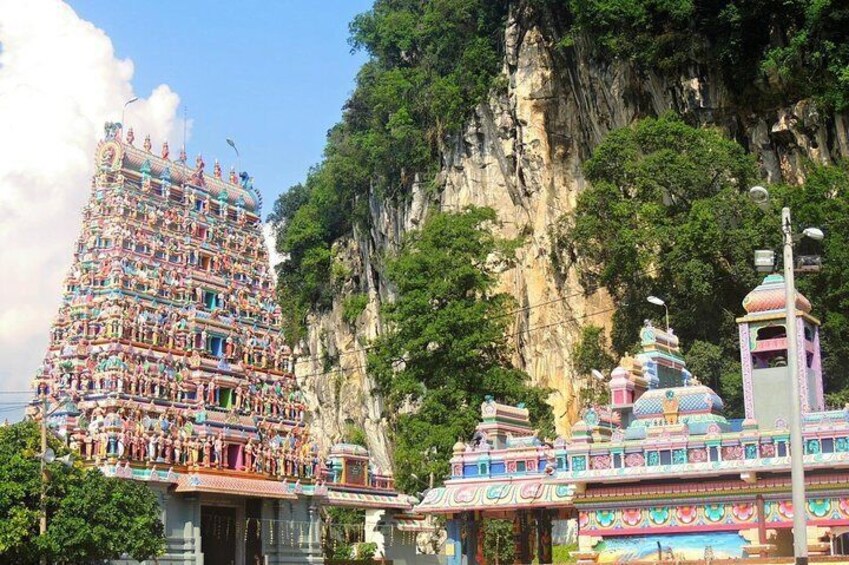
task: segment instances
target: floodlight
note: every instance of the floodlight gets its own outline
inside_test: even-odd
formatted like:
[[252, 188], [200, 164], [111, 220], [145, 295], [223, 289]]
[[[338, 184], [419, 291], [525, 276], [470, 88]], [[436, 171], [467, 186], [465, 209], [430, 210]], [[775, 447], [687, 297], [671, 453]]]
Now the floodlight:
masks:
[[818, 228], [814, 227], [810, 227], [803, 230], [803, 234], [804, 236], [816, 241], [820, 241], [824, 239], [824, 234], [822, 230]]
[[768, 190], [761, 186], [753, 186], [749, 191], [749, 196], [752, 201], [760, 208], [764, 208], [768, 206], [770, 200], [770, 196]]
[[775, 252], [772, 250], [755, 250], [754, 255], [754, 261], [756, 269], [759, 272], [772, 273], [775, 267]]

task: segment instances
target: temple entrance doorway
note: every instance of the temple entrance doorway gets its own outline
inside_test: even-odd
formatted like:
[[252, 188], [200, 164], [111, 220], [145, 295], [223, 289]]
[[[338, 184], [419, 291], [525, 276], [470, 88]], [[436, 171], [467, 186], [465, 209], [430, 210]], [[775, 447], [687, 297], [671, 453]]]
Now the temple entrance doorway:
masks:
[[204, 565], [236, 565], [236, 507], [210, 506], [203, 505], [201, 509], [201, 548], [204, 558]]
[[247, 519], [245, 541], [245, 565], [263, 565], [262, 547], [261, 506], [261, 499], [249, 498], [246, 502], [245, 514]]

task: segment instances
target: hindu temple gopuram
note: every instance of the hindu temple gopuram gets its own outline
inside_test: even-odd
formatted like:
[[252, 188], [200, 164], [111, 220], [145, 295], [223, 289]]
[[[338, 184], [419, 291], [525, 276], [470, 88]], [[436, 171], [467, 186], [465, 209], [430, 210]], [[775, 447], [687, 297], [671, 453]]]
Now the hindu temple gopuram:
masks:
[[577, 518], [579, 549], [575, 554], [579, 563], [631, 563], [660, 560], [792, 556], [792, 516], [789, 446], [790, 372], [787, 366], [787, 339], [797, 339], [803, 423], [809, 554], [849, 555], [849, 410], [824, 410], [818, 319], [811, 315], [811, 303], [799, 293], [795, 306], [799, 335], [785, 334], [784, 279], [771, 274], [744, 299], [745, 316], [738, 319], [745, 420], [732, 422], [723, 415], [723, 399], [686, 369], [675, 334], [646, 324], [640, 334], [641, 352], [623, 359], [609, 378], [610, 405], [588, 407], [568, 438], [545, 443], [533, 434], [526, 409], [501, 405], [490, 399], [482, 405], [482, 419], [471, 443], [457, 442], [451, 462], [452, 476], [443, 487], [429, 491], [418, 510], [446, 516], [452, 565], [484, 563], [482, 524], [488, 518], [513, 519], [516, 563], [552, 563], [552, 521]]
[[[319, 506], [330, 505], [401, 511], [411, 507], [407, 498], [393, 491], [393, 479], [372, 466], [364, 448], [350, 445], [322, 446], [311, 435], [304, 400], [292, 371], [294, 361], [279, 329], [280, 314], [261, 229], [259, 199], [246, 172], [224, 174], [216, 161], [209, 172], [201, 155], [189, 164], [183, 151], [174, 161], [166, 142], [155, 154], [149, 137], [137, 148], [132, 128], [123, 135], [120, 124], [107, 124], [105, 139], [97, 146], [91, 197], [83, 211], [83, 224], [59, 311], [51, 330], [49, 349], [33, 384], [37, 395], [29, 412], [37, 417], [46, 405], [51, 427], [85, 463], [98, 467], [107, 475], [147, 482], [159, 495], [167, 537], [167, 552], [157, 563], [224, 565], [321, 562]], [[409, 521], [383, 517], [384, 536], [390, 538]]]

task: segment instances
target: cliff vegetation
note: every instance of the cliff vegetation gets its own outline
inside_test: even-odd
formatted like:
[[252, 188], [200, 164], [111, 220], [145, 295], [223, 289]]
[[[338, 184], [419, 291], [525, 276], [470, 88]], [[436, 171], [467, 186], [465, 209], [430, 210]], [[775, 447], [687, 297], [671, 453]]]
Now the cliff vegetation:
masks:
[[[488, 392], [537, 407], [525, 374], [544, 387], [554, 371], [563, 379], [547, 399], [567, 408], [556, 418], [576, 416], [575, 399], [593, 400], [592, 390], [571, 383], [630, 349], [643, 318], [661, 318], [644, 299], [649, 293], [664, 296], [693, 372], [725, 396], [732, 416], [741, 412], [734, 317], [741, 313], [740, 300], [758, 280], [750, 262], [753, 248], [778, 244], [777, 214], [764, 215], [744, 197], [751, 184], [769, 182], [775, 202], [792, 204], [798, 226], [817, 225], [828, 235], [822, 245], [803, 243], [800, 251], [823, 254], [823, 271], [800, 278], [799, 288], [811, 297], [824, 323], [824, 361], [830, 402], [849, 401], [849, 370], [842, 361], [849, 353], [849, 209], [845, 193], [849, 176], [841, 160], [849, 155], [849, 7], [836, 0], [712, 0], [379, 0], [351, 23], [351, 47], [369, 53], [340, 121], [329, 133], [323, 161], [279, 198], [270, 217], [276, 227], [278, 249], [289, 258], [278, 267], [279, 296], [291, 343], [307, 343], [312, 366], [331, 379], [365, 368], [363, 390], [378, 399], [350, 418], [390, 432], [401, 485], [412, 491], [411, 473], [416, 467], [442, 472], [454, 435], [471, 429], [475, 404]], [[423, 295], [442, 305], [451, 283], [471, 294], [449, 301], [486, 329], [485, 345], [464, 343], [472, 336], [447, 323], [441, 306], [424, 311]], [[516, 242], [498, 266], [482, 259], [485, 247], [501, 248], [504, 239]], [[473, 372], [449, 352], [488, 351]], [[372, 432], [367, 439], [373, 452], [380, 442]], [[446, 229], [455, 235], [451, 243], [439, 239]], [[343, 428], [339, 414], [327, 430]], [[418, 333], [439, 330], [437, 340]], [[468, 203], [479, 207], [458, 214]]]

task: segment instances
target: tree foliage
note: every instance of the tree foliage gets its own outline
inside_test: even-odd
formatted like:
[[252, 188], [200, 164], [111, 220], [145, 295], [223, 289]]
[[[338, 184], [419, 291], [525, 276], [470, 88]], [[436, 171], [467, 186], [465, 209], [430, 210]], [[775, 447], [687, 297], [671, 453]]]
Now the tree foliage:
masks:
[[485, 561], [494, 565], [506, 565], [514, 563], [515, 549], [513, 535], [513, 521], [508, 519], [496, 519], [491, 518], [483, 520], [484, 552]]
[[493, 292], [496, 279], [492, 266], [498, 261], [509, 261], [511, 245], [493, 236], [491, 227], [496, 218], [493, 210], [486, 208], [470, 208], [460, 213], [439, 213], [428, 219], [420, 230], [408, 234], [398, 255], [387, 259], [387, 271], [399, 294], [394, 303], [384, 306], [383, 316], [389, 330], [376, 340], [369, 356], [369, 371], [375, 378], [384, 399], [394, 434], [395, 473], [399, 487], [408, 491], [420, 490], [425, 476], [432, 471], [438, 479], [446, 474], [453, 444], [461, 437], [467, 436], [479, 420], [479, 406], [489, 394], [501, 401], [513, 403], [524, 402], [544, 435], [551, 433], [550, 412], [545, 404], [545, 390], [529, 387], [526, 373], [511, 367], [507, 352], [507, 312], [512, 302], [507, 294]]
[[[761, 103], [794, 101], [806, 97], [815, 97], [825, 108], [843, 110], [849, 105], [849, 7], [840, 0], [764, 0], [753, 2], [726, 0], [699, 2], [692, 0], [569, 0], [568, 4], [574, 23], [571, 33], [584, 32], [591, 37], [606, 55], [623, 57], [634, 61], [643, 68], [663, 72], [678, 71], [697, 62], [720, 69], [733, 90]], [[568, 35], [560, 41], [567, 46], [574, 35]]]
[[613, 348], [621, 354], [632, 348], [643, 320], [664, 314], [645, 300], [648, 295], [662, 296], [669, 306], [672, 325], [691, 355], [695, 375], [724, 394], [732, 414], [740, 414], [738, 349], [735, 318], [742, 314], [741, 300], [760, 280], [751, 263], [755, 248], [778, 248], [781, 239], [778, 207], [786, 204], [792, 207], [796, 226], [818, 225], [828, 233], [822, 247], [803, 241], [798, 252], [822, 252], [825, 266], [821, 273], [799, 277], [798, 287], [809, 295], [823, 321], [823, 349], [828, 391], [837, 392], [849, 386], [849, 370], [838, 360], [845, 359], [849, 326], [845, 314], [849, 292], [847, 265], [849, 258], [849, 205], [846, 194], [849, 178], [844, 168], [810, 165], [807, 182], [801, 187], [775, 186], [769, 188], [776, 208], [765, 214], [749, 201], [746, 190], [757, 181], [753, 162], [738, 145], [711, 129], [694, 129], [672, 116], [648, 119], [609, 134], [584, 167], [591, 184], [579, 197], [574, 219], [566, 219], [566, 237], [560, 239], [562, 256], [577, 257], [585, 286], [605, 286], [617, 303], [612, 334]]
[[270, 218], [277, 230], [277, 248], [288, 257], [279, 267], [279, 293], [290, 341], [299, 339], [309, 309], [329, 307], [335, 289], [332, 274], [332, 243], [366, 221], [367, 197], [372, 190], [382, 198], [404, 198], [417, 177], [427, 182], [436, 172], [439, 162], [438, 146], [449, 133], [457, 132], [476, 104], [485, 98], [500, 67], [502, 31], [509, 3], [505, 0], [377, 0], [372, 9], [356, 17], [350, 25], [352, 48], [365, 51], [371, 56], [359, 71], [354, 92], [346, 104], [342, 121], [329, 131], [323, 162], [309, 173], [305, 183], [294, 186], [278, 199]]
[[609, 399], [609, 391], [607, 386], [598, 381], [592, 370], [597, 370], [606, 375], [615, 367], [616, 363], [610, 352], [605, 333], [603, 328], [589, 323], [582, 328], [580, 337], [573, 351], [572, 358], [575, 374], [584, 380], [584, 386], [581, 390], [581, 405], [605, 405]]
[[290, 341], [298, 341], [308, 312], [329, 307], [337, 287], [332, 275], [333, 243], [367, 221], [370, 192], [380, 199], [403, 199], [416, 179], [430, 183], [440, 165], [439, 150], [451, 134], [458, 132], [475, 107], [499, 83], [506, 18], [510, 9], [527, 21], [554, 21], [557, 25], [540, 25], [549, 43], [568, 49], [579, 35], [588, 37], [603, 59], [624, 58], [634, 62], [639, 70], [674, 76], [698, 67], [717, 69], [745, 112], [811, 97], [827, 110], [849, 109], [849, 9], [842, 0], [759, 0], [754, 2], [669, 0], [376, 0], [371, 10], [357, 16], [350, 25], [352, 48], [366, 51], [370, 56], [359, 72], [355, 90], [345, 106], [342, 121], [329, 131], [323, 160], [305, 179], [280, 197], [270, 217], [277, 229], [277, 248], [289, 258], [279, 266], [280, 299]]
[[[155, 557], [164, 551], [165, 541], [158, 503], [153, 493], [143, 483], [104, 477], [99, 471], [76, 466], [68, 468], [58, 462], [49, 466], [50, 477], [47, 495], [48, 531], [44, 536], [38, 534], [41, 483], [39, 463], [36, 457], [40, 450], [39, 428], [31, 421], [0, 428], [0, 562], [19, 565], [36, 564], [43, 555], [52, 563], [80, 565], [118, 558], [125, 555], [139, 561]], [[57, 441], [51, 437], [50, 446], [60, 456], [68, 451]]]

